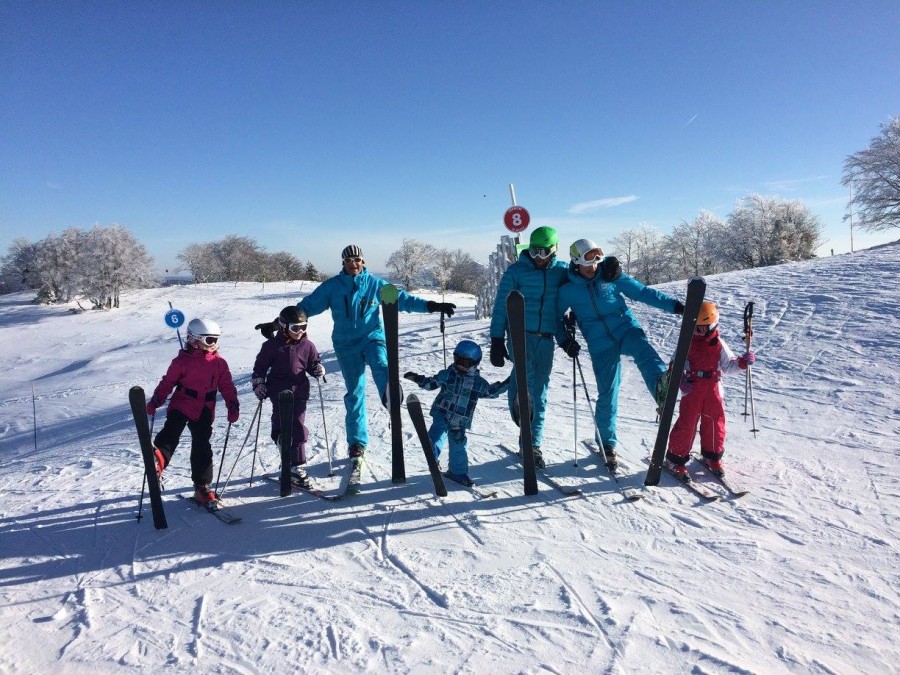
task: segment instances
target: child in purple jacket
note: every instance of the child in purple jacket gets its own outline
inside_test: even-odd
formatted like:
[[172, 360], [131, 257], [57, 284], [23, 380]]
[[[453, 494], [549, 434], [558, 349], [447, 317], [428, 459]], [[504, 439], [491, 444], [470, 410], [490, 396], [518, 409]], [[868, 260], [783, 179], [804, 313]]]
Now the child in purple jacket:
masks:
[[[311, 486], [309, 477], [301, 465], [306, 463], [306, 444], [309, 435], [305, 422], [305, 415], [310, 392], [308, 373], [319, 379], [325, 372], [316, 347], [306, 335], [307, 315], [295, 306], [287, 306], [281, 312], [278, 319], [278, 331], [263, 344], [256, 358], [252, 375], [252, 384], [254, 393], [260, 401], [268, 397], [272, 402], [271, 437], [278, 444], [283, 424], [292, 424], [291, 472], [293, 484], [309, 490]], [[290, 390], [293, 394], [293, 414], [291, 420], [281, 420], [278, 402], [280, 392]]]

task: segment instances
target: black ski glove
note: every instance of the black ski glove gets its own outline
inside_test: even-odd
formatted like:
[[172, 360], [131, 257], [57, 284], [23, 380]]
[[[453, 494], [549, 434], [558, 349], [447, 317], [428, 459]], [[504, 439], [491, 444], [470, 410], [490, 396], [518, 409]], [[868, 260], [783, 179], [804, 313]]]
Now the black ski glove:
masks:
[[259, 330], [266, 339], [271, 339], [274, 335], [277, 330], [278, 325], [276, 320], [275, 322], [269, 322], [257, 324], [254, 328], [255, 330]]
[[579, 343], [575, 339], [570, 337], [565, 340], [560, 346], [567, 355], [568, 356], [573, 359], [577, 357], [580, 351], [581, 347]]
[[490, 354], [490, 361], [493, 366], [501, 368], [509, 357], [504, 338], [499, 338], [491, 337]]
[[675, 299], [674, 310], [675, 315], [683, 315], [685, 310], [685, 305], [680, 301]]
[[425, 377], [416, 373], [412, 371], [409, 371], [404, 374], [403, 378], [414, 382], [420, 386], [425, 379]]
[[613, 281], [617, 279], [621, 276], [621, 267], [617, 258], [612, 256], [604, 258], [601, 267], [601, 278], [605, 281]]
[[577, 325], [577, 320], [576, 316], [574, 312], [570, 310], [564, 314], [562, 322], [563, 322], [563, 325], [567, 332], [571, 332], [574, 331]]
[[452, 317], [455, 311], [456, 305], [452, 303], [429, 301], [427, 303], [427, 311], [430, 313], [441, 312], [447, 316]]

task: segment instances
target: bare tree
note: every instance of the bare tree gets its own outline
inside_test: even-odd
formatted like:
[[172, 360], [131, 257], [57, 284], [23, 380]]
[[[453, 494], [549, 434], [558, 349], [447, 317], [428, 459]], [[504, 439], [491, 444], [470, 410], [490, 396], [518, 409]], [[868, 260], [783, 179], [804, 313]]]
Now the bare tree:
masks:
[[408, 238], [404, 238], [400, 249], [392, 253], [387, 261], [388, 267], [393, 270], [396, 276], [407, 290], [413, 290], [432, 265], [435, 254], [435, 248], [431, 245]]
[[881, 134], [871, 139], [869, 147], [845, 158], [842, 183], [852, 187], [855, 193], [851, 208], [855, 207], [859, 220], [859, 226], [870, 232], [884, 231], [896, 227], [900, 227], [900, 116], [895, 116], [886, 124], [881, 124]]
[[724, 229], [724, 223], [709, 211], [701, 210], [698, 216], [691, 222], [682, 221], [665, 240], [664, 245], [673, 278], [686, 278], [719, 272], [714, 245], [716, 233]]
[[619, 260], [622, 267], [626, 274], [633, 275], [632, 263], [636, 260], [639, 236], [639, 231], [635, 229], [627, 229], [622, 231], [615, 237], [610, 240], [610, 242], [614, 248], [610, 254], [616, 256]]

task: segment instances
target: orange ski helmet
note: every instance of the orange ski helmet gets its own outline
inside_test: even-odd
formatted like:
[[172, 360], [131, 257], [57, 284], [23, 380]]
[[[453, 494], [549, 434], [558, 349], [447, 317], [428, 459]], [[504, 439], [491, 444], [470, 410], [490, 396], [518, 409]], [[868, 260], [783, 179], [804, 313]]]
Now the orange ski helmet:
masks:
[[696, 326], [706, 326], [711, 330], [716, 327], [719, 321], [719, 313], [717, 307], [713, 302], [707, 301], [703, 301], [697, 319]]

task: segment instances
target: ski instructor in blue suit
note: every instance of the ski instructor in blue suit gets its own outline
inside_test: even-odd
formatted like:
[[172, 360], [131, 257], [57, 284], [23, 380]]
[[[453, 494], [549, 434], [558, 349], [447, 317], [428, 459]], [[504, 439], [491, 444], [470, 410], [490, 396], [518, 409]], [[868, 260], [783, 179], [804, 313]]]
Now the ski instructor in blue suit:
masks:
[[[507, 340], [508, 320], [506, 305], [507, 297], [512, 290], [521, 291], [525, 301], [526, 354], [526, 379], [532, 410], [531, 430], [535, 465], [543, 469], [545, 464], [541, 448], [549, 385], [555, 347], [553, 339], [560, 326], [556, 313], [557, 294], [561, 285], [567, 282], [567, 264], [556, 259], [558, 235], [554, 228], [543, 226], [534, 230], [530, 236], [529, 247], [520, 254], [518, 260], [507, 268], [500, 280], [495, 300], [490, 328], [491, 343], [490, 360], [495, 367], [502, 367], [511, 349], [511, 340]], [[508, 395], [510, 411], [516, 421], [520, 423], [517, 407], [517, 395], [515, 371], [513, 371]]]
[[[664, 400], [668, 382], [667, 367], [649, 341], [638, 321], [626, 303], [625, 298], [644, 303], [663, 311], [681, 315], [684, 311], [684, 304], [673, 297], [644, 285], [630, 276], [622, 273], [617, 259], [613, 257], [604, 258], [601, 248], [591, 240], [582, 239], [573, 243], [570, 249], [571, 266], [568, 272], [569, 282], [560, 289], [557, 305], [557, 314], [562, 324], [573, 324], [563, 319], [570, 307], [588, 347], [597, 384], [598, 396], [595, 412], [596, 427], [599, 432], [598, 444], [602, 445], [608, 463], [615, 463], [617, 405], [621, 374], [621, 358], [623, 354], [632, 357], [648, 389], [659, 405]], [[564, 325], [557, 335], [557, 341], [570, 356], [577, 355], [580, 347]]]
[[[310, 317], [330, 309], [334, 325], [332, 335], [333, 346], [347, 389], [344, 399], [346, 411], [345, 420], [349, 457], [358, 457], [364, 454], [368, 441], [367, 419], [365, 396], [365, 365], [369, 366], [381, 400], [386, 403], [388, 375], [385, 334], [380, 312], [380, 291], [388, 282], [369, 273], [365, 267], [362, 250], [358, 245], [349, 245], [342, 250], [342, 271], [319, 285], [316, 289], [296, 305]], [[428, 301], [399, 290], [398, 310], [409, 312], [442, 312], [448, 316], [453, 316], [456, 304]]]

